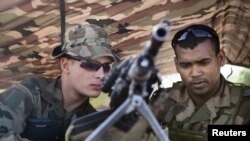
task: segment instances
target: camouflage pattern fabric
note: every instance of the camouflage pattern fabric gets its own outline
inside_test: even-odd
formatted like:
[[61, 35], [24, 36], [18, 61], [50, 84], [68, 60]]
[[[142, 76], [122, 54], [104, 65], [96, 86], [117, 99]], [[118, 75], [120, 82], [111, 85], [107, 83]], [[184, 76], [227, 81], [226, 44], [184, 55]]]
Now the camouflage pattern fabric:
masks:
[[[163, 18], [169, 18], [173, 23], [168, 41], [162, 47], [157, 59], [157, 65], [163, 75], [167, 74], [176, 73], [173, 58], [174, 54], [169, 42], [173, 35], [182, 28], [192, 24], [199, 23], [208, 25], [216, 30], [219, 34], [222, 47], [225, 50], [228, 62], [234, 64], [242, 66], [250, 67], [249, 55], [250, 45], [250, 30], [249, 26], [250, 20], [250, 0], [167, 0], [122, 0], [118, 1], [112, 0], [100, 0], [96, 1], [90, 0], [65, 0], [65, 9], [66, 29], [74, 25], [89, 23], [101, 26], [107, 31], [112, 44], [112, 48], [115, 52], [119, 52], [119, 57], [123, 58], [140, 53], [142, 49], [151, 36], [152, 27]], [[60, 36], [61, 23], [60, 14], [60, 0], [1, 0], [0, 11], [0, 73], [1, 77], [0, 84], [0, 88], [4, 89], [11, 85], [14, 81], [37, 74], [51, 78], [57, 76], [60, 72], [57, 61], [51, 58], [51, 53], [54, 47], [61, 45]]]
[[[221, 76], [222, 80], [221, 86], [217, 93], [214, 97], [210, 98], [207, 102], [200, 107], [196, 107], [187, 93], [185, 86], [183, 86], [181, 82], [175, 83], [172, 88], [161, 90], [155, 93], [160, 95], [152, 101], [152, 108], [154, 112], [157, 116], [160, 121], [163, 128], [167, 128], [169, 132], [169, 136], [171, 141], [179, 141], [183, 140], [192, 141], [202, 141], [207, 140], [207, 126], [210, 124], [219, 124], [226, 125], [231, 124], [246, 125], [250, 125], [250, 118], [249, 111], [247, 110], [250, 105], [250, 101], [249, 92], [250, 88], [245, 86], [237, 86], [227, 81]], [[149, 137], [144, 135], [144, 141], [151, 141], [156, 139], [150, 136]], [[142, 126], [140, 125], [134, 125], [137, 126]]]
[[69, 124], [72, 120], [76, 118], [96, 111], [87, 101], [80, 106], [73, 112], [67, 112], [63, 107], [63, 98], [61, 88], [61, 81], [59, 76], [57, 79], [51, 79], [39, 77], [32, 77], [32, 78], [20, 81], [4, 92], [0, 96], [0, 136], [1, 140], [8, 141], [17, 141], [21, 140], [19, 135], [25, 131], [25, 133], [29, 131], [26, 130], [29, 126], [28, 120], [33, 118], [36, 119], [48, 119], [58, 121], [60, 122], [60, 128], [56, 130], [61, 130], [63, 138], [66, 130]]
[[100, 27], [96, 25], [90, 24], [86, 24], [84, 25], [80, 25], [69, 28], [65, 34], [65, 42], [62, 47], [58, 47], [53, 50], [52, 55], [57, 58], [58, 58], [66, 54], [71, 56], [80, 60], [88, 59], [92, 59], [93, 60], [99, 57], [107, 56], [112, 58], [114, 61], [118, 61], [118, 58], [112, 53], [111, 48], [111, 44], [108, 38], [108, 36], [106, 32]]
[[[248, 110], [250, 103], [250, 87], [242, 85], [236, 85], [228, 81], [221, 75], [221, 85], [215, 96], [211, 98], [204, 104], [200, 107], [196, 107], [191, 99], [187, 93], [186, 87], [180, 82], [175, 83], [172, 88], [165, 89], [161, 89], [158, 91], [156, 91], [150, 102], [152, 111], [153, 111], [160, 122], [161, 126], [169, 137], [171, 141], [207, 141], [207, 128], [209, 124], [218, 124], [227, 125], [231, 124], [246, 125], [250, 125], [250, 116]], [[138, 122], [127, 132], [121, 131], [117, 129], [109, 129], [99, 141], [128, 141], [132, 140], [149, 141], [157, 141], [156, 136], [147, 130], [149, 127], [148, 123], [146, 122], [144, 118], [140, 118]], [[77, 141], [87, 137], [92, 131], [87, 131], [76, 134], [68, 141]]]
[[[121, 141], [122, 137], [124, 137], [126, 134], [127, 133], [117, 128], [111, 126], [97, 141]], [[66, 141], [82, 141], [88, 137], [94, 130], [87, 130], [89, 131], [82, 132], [74, 136], [70, 136], [70, 134]]]

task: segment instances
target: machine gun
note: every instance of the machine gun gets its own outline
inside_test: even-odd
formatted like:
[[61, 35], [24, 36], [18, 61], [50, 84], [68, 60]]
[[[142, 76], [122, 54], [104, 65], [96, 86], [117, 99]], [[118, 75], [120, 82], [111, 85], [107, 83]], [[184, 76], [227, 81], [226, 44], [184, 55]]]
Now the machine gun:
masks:
[[86, 141], [94, 141], [98, 139], [105, 131], [125, 114], [132, 112], [134, 110], [136, 110], [147, 120], [160, 141], [168, 141], [169, 139], [161, 128], [159, 124], [151, 111], [145, 102], [143, 98], [148, 96], [147, 85], [148, 81], [155, 69], [154, 60], [157, 55], [160, 48], [163, 43], [167, 38], [169, 31], [170, 22], [167, 20], [162, 20], [160, 23], [153, 27], [152, 37], [151, 41], [147, 43], [141, 55], [134, 60], [128, 59], [123, 62], [119, 65], [112, 72], [110, 76], [105, 82], [102, 88], [103, 92], [110, 92], [113, 85], [113, 90], [110, 97], [117, 97], [122, 90], [125, 86], [129, 85], [128, 97], [109, 117], [97, 128], [87, 137]]
[[[171, 24], [168, 20], [164, 19], [160, 23], [153, 27], [152, 36], [151, 40], [147, 42], [146, 46], [144, 48], [142, 54], [135, 58], [129, 58], [125, 60], [115, 67], [110, 74], [105, 80], [102, 90], [104, 92], [110, 93], [111, 101], [111, 106], [115, 107], [115, 110], [98, 126], [84, 141], [95, 141], [99, 139], [103, 134], [123, 116], [130, 113], [135, 111], [137, 112], [146, 119], [156, 135], [160, 141], [169, 141], [169, 138], [159, 124], [154, 115], [148, 106], [144, 99], [149, 96], [148, 89], [148, 81], [153, 78], [151, 77], [156, 75], [157, 70], [155, 67], [154, 60], [158, 53], [160, 48], [166, 39], [169, 33], [169, 29]], [[128, 88], [124, 101], [120, 102], [118, 101], [119, 105], [113, 103], [117, 98], [121, 97], [121, 92], [126, 88]]]

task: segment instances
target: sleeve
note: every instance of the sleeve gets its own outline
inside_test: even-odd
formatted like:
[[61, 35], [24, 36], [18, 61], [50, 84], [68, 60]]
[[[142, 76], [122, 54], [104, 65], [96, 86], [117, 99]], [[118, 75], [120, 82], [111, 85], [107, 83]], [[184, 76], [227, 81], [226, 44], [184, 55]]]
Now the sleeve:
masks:
[[24, 130], [24, 129], [26, 125], [26, 119], [32, 110], [34, 106], [34, 98], [28, 88], [21, 84], [22, 83], [17, 83], [7, 90], [1, 94], [0, 95], [0, 135], [1, 139], [0, 141], [3, 139], [1, 138], [6, 138], [5, 140], [7, 141], [8, 138], [10, 138], [14, 141], [18, 140], [22, 141], [22, 140], [19, 136]]
[[246, 89], [242, 100], [240, 104], [239, 110], [238, 114], [236, 118], [236, 123], [241, 124], [250, 125], [250, 114], [249, 110], [250, 104], [250, 88]]

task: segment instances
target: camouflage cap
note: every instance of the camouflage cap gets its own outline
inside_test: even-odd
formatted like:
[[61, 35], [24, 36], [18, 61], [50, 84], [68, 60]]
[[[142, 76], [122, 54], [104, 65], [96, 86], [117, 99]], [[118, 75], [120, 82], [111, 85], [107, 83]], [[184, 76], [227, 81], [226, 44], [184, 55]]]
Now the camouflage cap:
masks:
[[115, 61], [117, 61], [117, 57], [112, 53], [111, 48], [111, 44], [108, 38], [108, 36], [104, 29], [96, 25], [90, 24], [84, 24], [86, 25], [82, 25], [74, 26], [68, 29], [65, 34], [65, 43], [60, 48], [60, 46], [55, 48], [52, 53], [52, 56], [56, 58], [62, 57], [62, 56], [67, 54], [68, 55], [72, 56], [74, 58], [82, 60], [83, 59], [95, 59], [99, 57], [102, 57], [106, 56], [110, 57]]

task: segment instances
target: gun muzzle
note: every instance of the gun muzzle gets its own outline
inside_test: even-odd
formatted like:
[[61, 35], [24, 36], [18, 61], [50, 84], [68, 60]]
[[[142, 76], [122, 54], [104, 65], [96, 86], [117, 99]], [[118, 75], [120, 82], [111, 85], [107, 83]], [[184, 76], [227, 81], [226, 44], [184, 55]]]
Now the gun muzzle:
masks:
[[151, 39], [146, 45], [143, 51], [143, 55], [149, 56], [148, 55], [154, 58], [157, 55], [160, 48], [162, 44], [166, 41], [169, 34], [170, 26], [171, 26], [171, 22], [165, 19], [166, 20], [163, 20], [158, 24], [153, 27], [152, 35]]

